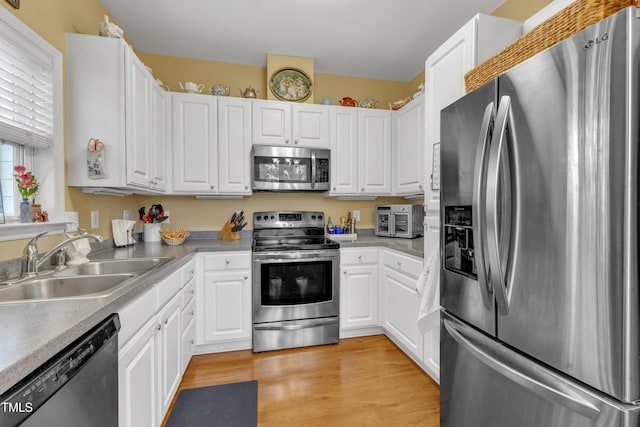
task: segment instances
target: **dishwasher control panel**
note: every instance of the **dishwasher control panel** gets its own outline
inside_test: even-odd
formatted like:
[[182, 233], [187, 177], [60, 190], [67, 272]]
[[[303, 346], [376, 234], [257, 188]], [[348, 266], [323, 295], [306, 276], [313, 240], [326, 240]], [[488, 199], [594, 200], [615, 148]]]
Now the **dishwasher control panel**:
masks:
[[69, 381], [90, 361], [95, 354], [99, 351], [112, 339], [116, 337], [120, 326], [117, 314], [109, 317], [42, 365], [13, 387], [0, 396], [0, 425], [17, 425], [26, 419]]

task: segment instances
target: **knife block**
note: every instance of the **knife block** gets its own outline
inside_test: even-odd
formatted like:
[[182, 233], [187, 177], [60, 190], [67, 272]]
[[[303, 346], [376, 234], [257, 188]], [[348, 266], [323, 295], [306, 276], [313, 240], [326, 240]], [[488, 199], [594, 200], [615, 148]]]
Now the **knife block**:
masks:
[[233, 232], [232, 229], [234, 225], [230, 222], [226, 222], [219, 234], [218, 238], [220, 239], [218, 240], [236, 240], [240, 239], [240, 232]]

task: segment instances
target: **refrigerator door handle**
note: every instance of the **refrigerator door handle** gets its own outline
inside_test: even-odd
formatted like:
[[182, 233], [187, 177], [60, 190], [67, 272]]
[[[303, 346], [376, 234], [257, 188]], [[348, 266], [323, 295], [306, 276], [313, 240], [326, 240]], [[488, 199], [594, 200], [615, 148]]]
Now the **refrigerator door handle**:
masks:
[[540, 369], [535, 363], [528, 360], [498, 343], [493, 341], [488, 344], [483, 340], [489, 340], [489, 338], [474, 336], [469, 327], [447, 319], [442, 319], [443, 326], [452, 338], [466, 351], [472, 354], [476, 359], [496, 372], [533, 393], [559, 405], [563, 406], [592, 420], [598, 419], [601, 410], [575, 387], [550, 373]]
[[491, 310], [493, 302], [493, 293], [489, 283], [486, 262], [486, 235], [487, 231], [486, 226], [486, 178], [485, 167], [489, 151], [489, 143], [493, 129], [495, 117], [495, 112], [494, 101], [486, 106], [481, 127], [478, 145], [475, 160], [473, 193], [472, 198], [472, 212], [473, 230], [477, 276], [481, 292], [483, 302], [487, 309]]
[[[507, 289], [505, 272], [507, 257], [501, 258], [501, 238], [500, 231], [507, 234], [510, 230], [511, 187], [509, 166], [508, 152], [508, 139], [507, 134], [513, 131], [511, 100], [510, 96], [501, 96], [495, 123], [495, 127], [492, 138], [489, 156], [487, 178], [487, 246], [490, 270], [489, 279], [495, 295], [499, 313], [503, 315], [508, 315], [510, 299], [512, 289]], [[501, 167], [507, 179], [502, 182], [503, 186], [499, 194], [499, 189]], [[501, 218], [498, 217], [500, 207], [503, 209]], [[508, 245], [508, 238], [503, 241]], [[502, 200], [498, 199], [501, 194]]]

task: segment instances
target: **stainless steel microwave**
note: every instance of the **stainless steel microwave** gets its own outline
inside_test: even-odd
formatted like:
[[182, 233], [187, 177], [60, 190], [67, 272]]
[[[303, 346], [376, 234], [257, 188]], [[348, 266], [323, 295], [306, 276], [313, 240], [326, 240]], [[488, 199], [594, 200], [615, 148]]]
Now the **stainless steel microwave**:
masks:
[[254, 191], [327, 191], [330, 187], [330, 150], [297, 147], [275, 146], [253, 146], [251, 158], [252, 166], [252, 187]]
[[380, 205], [375, 207], [375, 234], [378, 236], [408, 238], [415, 238], [423, 235], [424, 207], [419, 204], [399, 204], [395, 205]]

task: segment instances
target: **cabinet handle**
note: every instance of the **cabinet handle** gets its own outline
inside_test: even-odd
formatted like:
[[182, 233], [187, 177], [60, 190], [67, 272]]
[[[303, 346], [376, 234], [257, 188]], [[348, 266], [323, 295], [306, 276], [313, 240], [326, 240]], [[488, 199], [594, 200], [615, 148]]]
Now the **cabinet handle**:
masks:
[[244, 278], [244, 280], [247, 280], [248, 278], [249, 277], [245, 275]]
[[195, 290], [193, 289], [190, 291], [191, 295], [194, 295], [195, 294]]
[[333, 191], [336, 191], [336, 187], [333, 187]]
[[343, 272], [344, 275], [347, 275], [347, 271], [345, 269]]
[[228, 265], [230, 264], [230, 261], [229, 260], [225, 260], [225, 264]]
[[361, 190], [361, 192], [364, 192], [364, 187], [362, 187]]
[[358, 255], [358, 260], [361, 260], [362, 259], [362, 255]]
[[158, 324], [156, 328], [159, 332], [162, 328], [162, 324]]
[[288, 144], [289, 143], [289, 139], [287, 139], [289, 138], [285, 139], [285, 143]]
[[399, 260], [397, 263], [398, 268], [401, 269], [401, 263]]
[[164, 320], [164, 324], [167, 325], [168, 323], [168, 318], [165, 318]]
[[194, 310], [191, 310], [190, 313], [191, 316], [194, 316], [195, 313]]
[[420, 183], [419, 185], [419, 189], [422, 189], [423, 187]]
[[193, 345], [194, 344], [194, 340], [193, 339], [189, 342]]
[[248, 186], [245, 185], [244, 188], [246, 191], [248, 188]]
[[295, 142], [293, 143], [298, 144], [298, 140], [297, 139], [293, 141]]
[[210, 189], [213, 190], [215, 189], [215, 186], [211, 185], [213, 186], [210, 186]]

